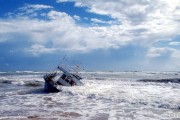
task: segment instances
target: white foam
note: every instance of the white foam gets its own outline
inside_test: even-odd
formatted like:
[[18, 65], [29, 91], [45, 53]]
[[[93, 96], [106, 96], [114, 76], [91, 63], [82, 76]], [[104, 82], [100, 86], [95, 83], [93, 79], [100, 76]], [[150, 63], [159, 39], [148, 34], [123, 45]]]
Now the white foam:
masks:
[[[175, 73], [155, 73], [151, 74], [144, 72], [132, 72], [106, 73], [100, 72], [102, 73], [90, 74], [92, 73], [82, 73], [84, 77], [87, 74], [89, 75], [87, 79], [81, 81], [85, 84], [82, 86], [66, 87], [62, 87], [62, 92], [56, 93], [44, 94], [46, 93], [26, 92], [29, 94], [18, 94], [19, 91], [26, 91], [30, 89], [36, 90], [36, 88], [29, 88], [26, 86], [23, 87], [25, 84], [33, 81], [37, 81], [42, 82], [43, 80], [41, 75], [23, 75], [1, 76], [0, 79], [11, 80], [13, 84], [9, 87], [14, 91], [4, 92], [5, 95], [0, 99], [0, 105], [3, 107], [0, 111], [0, 116], [11, 116], [15, 114], [19, 114], [21, 116], [37, 115], [45, 118], [48, 117], [53, 117], [61, 119], [66, 119], [68, 118], [81, 120], [88, 119], [92, 119], [109, 117], [109, 119], [136, 119], [140, 120], [149, 119], [151, 120], [172, 119], [177, 117], [179, 113], [180, 96], [180, 84], [175, 83], [171, 83], [167, 84], [163, 83], [139, 82], [134, 80], [145, 78], [150, 78], [154, 79], [167, 77], [172, 78]], [[22, 85], [22, 87], [14, 88], [13, 85], [18, 85]], [[71, 116], [65, 117], [67, 115], [67, 111], [71, 113]], [[79, 115], [79, 117], [72, 116], [75, 115]], [[102, 79], [96, 79], [98, 78], [104, 78]]]
[[12, 83], [12, 84], [17, 85], [24, 85], [26, 83], [23, 81], [15, 81], [13, 82]]

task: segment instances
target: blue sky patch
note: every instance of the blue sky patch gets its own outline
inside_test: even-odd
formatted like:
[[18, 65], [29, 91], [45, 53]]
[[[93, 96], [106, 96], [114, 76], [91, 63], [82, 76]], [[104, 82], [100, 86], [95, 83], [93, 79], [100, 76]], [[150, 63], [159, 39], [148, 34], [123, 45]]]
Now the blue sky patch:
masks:
[[[123, 1], [107, 1], [101, 0], [95, 1], [67, 0], [63, 2], [58, 2], [55, 0], [0, 0], [0, 27], [1, 25], [0, 34], [0, 64], [1, 62], [0, 71], [33, 70], [43, 70], [54, 69], [62, 60], [63, 56], [67, 56], [68, 60], [63, 62], [66, 64], [71, 65], [81, 64], [87, 71], [99, 70], [106, 71], [110, 70], [119, 71], [154, 70], [162, 71], [180, 70], [180, 43], [178, 15], [179, 0], [174, 0], [174, 2], [163, 1], [159, 0], [155, 1], [143, 1], [136, 0], [131, 3]], [[80, 6], [76, 5], [79, 3], [83, 5]]]

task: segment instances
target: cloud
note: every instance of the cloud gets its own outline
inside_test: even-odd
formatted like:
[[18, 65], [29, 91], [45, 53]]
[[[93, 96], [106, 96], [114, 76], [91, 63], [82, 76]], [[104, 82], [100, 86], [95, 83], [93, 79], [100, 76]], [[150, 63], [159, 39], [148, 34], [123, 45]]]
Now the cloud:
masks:
[[116, 21], [106, 21], [95, 18], [91, 18], [91, 21], [94, 23], [100, 24], [98, 23], [103, 24], [107, 24], [111, 25], [119, 23]]
[[[95, 1], [97, 0], [86, 1], [82, 0], [78, 0], [75, 2], [76, 6], [80, 7], [84, 6], [88, 7], [90, 12], [94, 12], [95, 13], [109, 15], [115, 18], [117, 18], [121, 20], [127, 20], [133, 22], [140, 22], [140, 23], [149, 19], [163, 18], [164, 17], [170, 18], [178, 15], [179, 14], [178, 10], [180, 1], [178, 0], [167, 1], [161, 0], [156, 0], [152, 1], [148, 0], [134, 0], [130, 1], [122, 0], [110, 0], [112, 1], [106, 0], [101, 0]], [[71, 1], [73, 0], [68, 0]], [[166, 16], [169, 15], [171, 16]]]
[[170, 42], [169, 45], [175, 46], [179, 46], [180, 44], [180, 42]]
[[[130, 1], [124, 0], [113, 0], [109, 1], [105, 0], [92, 0], [88, 1], [80, 0], [74, 0], [75, 5], [73, 9], [77, 7], [83, 7], [83, 15], [75, 13], [71, 15], [65, 12], [58, 11], [58, 8], [51, 6], [39, 4], [27, 4], [24, 6], [11, 13], [9, 17], [0, 19], [0, 44], [3, 46], [5, 42], [14, 44], [10, 47], [5, 50], [7, 51], [11, 47], [10, 54], [19, 53], [25, 53], [25, 55], [35, 56], [46, 55], [52, 56], [61, 53], [88, 53], [82, 55], [87, 55], [92, 54], [89, 58], [96, 59], [99, 63], [104, 59], [101, 55], [108, 54], [105, 59], [109, 60], [117, 67], [117, 65], [127, 67], [129, 64], [133, 69], [133, 63], [136, 68], [145, 67], [154, 69], [154, 65], [155, 67], [162, 70], [165, 68], [166, 70], [175, 69], [179, 69], [180, 52], [177, 47], [180, 43], [174, 41], [177, 41], [175, 37], [179, 35], [180, 19], [179, 0], [173, 0], [169, 1], [161, 0], [156, 0], [152, 1], [148, 0], [134, 0]], [[73, 0], [57, 0], [57, 2], [67, 2]], [[89, 64], [88, 57], [83, 59]], [[98, 60], [95, 55], [99, 56], [102, 59]], [[87, 14], [93, 16], [86, 16], [86, 12], [92, 12]], [[84, 20], [86, 25], [80, 23]], [[106, 19], [107, 16], [113, 20]], [[15, 52], [15, 48], [19, 48]], [[102, 66], [107, 63], [105, 61]], [[106, 16], [104, 20], [104, 15]]]
[[[124, 28], [127, 23], [129, 25], [130, 29], [133, 29], [137, 27], [140, 27], [144, 29], [147, 29], [146, 35], [153, 36], [158, 36], [162, 37], [163, 34], [166, 35], [168, 34], [170, 36], [178, 32], [179, 21], [176, 21], [180, 19], [178, 16], [180, 15], [179, 8], [180, 1], [178, 0], [167, 1], [161, 0], [156, 0], [152, 1], [148, 0], [135, 0], [131, 1], [121, 0], [110, 0], [112, 1], [104, 0], [97, 0], [99, 1], [92, 0], [88, 1], [80, 0], [76, 0], [78, 1], [74, 1], [76, 6], [79, 7], [87, 7], [89, 12], [92, 12], [98, 14], [107, 15], [119, 20], [124, 26]], [[73, 0], [68, 0], [71, 1]]]
[[166, 56], [166, 57], [171, 55], [173, 52], [173, 50], [168, 48], [157, 48], [153, 47], [151, 48], [150, 48], [147, 54], [148, 57], [154, 58], [159, 57]]
[[[43, 13], [47, 16], [48, 20], [45, 20], [28, 18], [25, 14], [23, 18], [18, 16], [14, 19], [12, 19], [0, 20], [0, 24], [2, 29], [0, 30], [0, 34], [3, 34], [3, 38], [5, 38], [1, 41], [12, 40], [17, 40], [24, 36], [23, 38], [26, 38], [26, 40], [31, 42], [33, 45], [36, 44], [44, 46], [51, 44], [51, 47], [58, 51], [65, 51], [63, 50], [70, 51], [87, 52], [91, 50], [96, 49], [117, 48], [128, 43], [129, 42], [129, 38], [125, 35], [121, 36], [121, 34], [126, 34], [122, 30], [121, 33], [116, 33], [113, 31], [117, 29], [117, 26], [103, 27], [86, 27], [77, 25], [73, 16], [69, 16], [67, 13], [55, 11], [56, 10], [50, 10], [49, 12], [45, 13]], [[31, 45], [29, 49], [27, 47], [26, 51], [33, 52], [37, 49], [29, 50], [33, 48], [32, 47]], [[123, 39], [118, 39], [121, 37]], [[9, 38], [13, 38], [14, 39], [9, 39]]]
[[45, 15], [42, 13], [44, 10], [51, 10], [55, 7], [52, 6], [40, 4], [23, 4], [25, 5], [21, 7], [16, 9], [15, 11], [11, 11], [7, 13], [7, 16], [10, 18], [21, 18], [19, 17], [24, 18], [31, 18], [29, 17], [33, 18], [36, 18], [40, 16], [41, 16], [41, 17]]
[[[56, 0], [57, 3], [65, 2], [69, 2], [70, 0]], [[76, 0], [71, 0], [71, 1], [75, 1]]]
[[176, 59], [177, 59], [178, 64], [180, 65], [179, 61], [180, 57], [180, 50], [174, 49], [173, 48], [173, 53], [172, 57]]
[[73, 18], [78, 21], [82, 20], [81, 19], [80, 16], [76, 15], [74, 15]]
[[27, 4], [23, 7], [22, 7], [18, 9], [24, 11], [31, 10], [38, 10], [46, 9], [50, 9], [54, 8], [51, 6], [39, 4]]
[[147, 57], [151, 59], [147, 59], [145, 63], [147, 63], [143, 66], [147, 66], [148, 69], [166, 71], [168, 70], [169, 71], [179, 70], [180, 64], [179, 62], [180, 58], [180, 50], [172, 48], [158, 47], [159, 48], [153, 47], [152, 47], [148, 50], [147, 55]]
[[67, 14], [63, 12], [60, 12], [52, 10], [53, 11], [50, 11], [47, 15], [49, 19], [54, 20], [59, 20], [61, 22], [67, 23], [72, 24], [70, 23], [74, 24], [74, 19], [70, 16]]
[[35, 55], [33, 56], [38, 56], [42, 54], [45, 54], [50, 53], [50, 54], [55, 52], [57, 50], [54, 48], [47, 48], [44, 46], [39, 44], [35, 44], [33, 45], [29, 48], [25, 48], [24, 51], [25, 52], [30, 52], [28, 53]]
[[[102, 15], [106, 15], [112, 17], [116, 21], [120, 21], [122, 24], [114, 23], [111, 21], [102, 20], [97, 18], [93, 18], [90, 20], [94, 23], [103, 23], [110, 24], [107, 26], [82, 26], [76, 23], [76, 20], [79, 20], [81, 16], [76, 16], [78, 15], [71, 16], [64, 12], [54, 10], [52, 6], [42, 5], [39, 4], [35, 5], [27, 5], [19, 9], [22, 11], [14, 13], [18, 15], [12, 19], [0, 20], [0, 24], [1, 28], [0, 33], [3, 36], [1, 41], [5, 42], [3, 41], [14, 39], [19, 39], [20, 36], [26, 36], [27, 40], [31, 41], [33, 45], [41, 45], [45, 48], [50, 48], [46, 46], [50, 44], [52, 48], [56, 51], [71, 51], [86, 52], [97, 49], [105, 49], [112, 48], [117, 49], [130, 44], [141, 45], [141, 46], [151, 48], [148, 54], [149, 57], [156, 57], [169, 51], [162, 49], [157, 49], [153, 48], [154, 43], [159, 41], [159, 39], [164, 40], [171, 37], [176, 35], [179, 31], [179, 22], [177, 22], [179, 13], [178, 10], [179, 0], [172, 0], [171, 2], [162, 0], [156, 0], [152, 1], [148, 0], [135, 0], [131, 1], [123, 0], [113, 0], [109, 1], [105, 0], [100, 0], [96, 1], [94, 0], [86, 1], [82, 0], [72, 1], [75, 2], [75, 7], [87, 7], [87, 11]], [[47, 19], [41, 19], [35, 16], [41, 15], [43, 15]], [[57, 2], [66, 2], [72, 0], [57, 0]], [[44, 11], [38, 12], [43, 9], [48, 9], [48, 11]], [[35, 17], [32, 18], [28, 17], [31, 15]], [[31, 45], [28, 49], [32, 49]]]

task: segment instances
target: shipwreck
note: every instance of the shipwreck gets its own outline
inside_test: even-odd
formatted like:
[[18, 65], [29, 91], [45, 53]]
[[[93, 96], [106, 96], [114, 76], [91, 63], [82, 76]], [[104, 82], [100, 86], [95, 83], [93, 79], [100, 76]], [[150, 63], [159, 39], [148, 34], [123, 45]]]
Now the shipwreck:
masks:
[[74, 73], [71, 73], [67, 71], [63, 68], [59, 66], [58, 65], [58, 70], [62, 71], [59, 73], [57, 72], [49, 73], [45, 75], [44, 76], [45, 83], [44, 88], [46, 92], [59, 92], [61, 91], [58, 86], [79, 86], [84, 84], [80, 81], [83, 78], [78, 75]]

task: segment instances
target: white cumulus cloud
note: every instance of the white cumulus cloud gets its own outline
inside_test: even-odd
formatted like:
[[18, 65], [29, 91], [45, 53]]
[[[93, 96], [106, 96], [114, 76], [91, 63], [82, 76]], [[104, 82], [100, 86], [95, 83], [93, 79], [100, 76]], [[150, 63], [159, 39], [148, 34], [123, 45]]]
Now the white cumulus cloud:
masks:
[[169, 45], [178, 46], [180, 45], [180, 42], [170, 42]]
[[[41, 5], [28, 5], [20, 9], [27, 10], [23, 12], [31, 11], [33, 15], [39, 13], [35, 10], [48, 9], [50, 10], [45, 12], [44, 11], [43, 16], [47, 17], [48, 20], [46, 20], [35, 18], [29, 18], [29, 15], [23, 14], [19, 17], [13, 18], [15, 19], [0, 20], [0, 27], [1, 25], [0, 34], [2, 36], [1, 42], [3, 41], [10, 40], [19, 36], [24, 36], [34, 44], [45, 46], [50, 42], [55, 50], [81, 51], [84, 52], [96, 49], [119, 48], [126, 45], [131, 44], [138, 44], [147, 47], [151, 48], [147, 56], [158, 56], [169, 51], [165, 49], [156, 49], [152, 48], [154, 43], [159, 42], [159, 39], [164, 40], [173, 36], [179, 34], [180, 20], [179, 16], [180, 0], [173, 0], [169, 1], [163, 0], [130, 0], [132, 1], [124, 0], [87, 0], [89, 1], [81, 0], [75, 0], [75, 7], [80, 7], [85, 6], [89, 12], [106, 15], [116, 20], [121, 22], [121, 24], [113, 24], [109, 21], [101, 20], [97, 18], [92, 18], [91, 21], [95, 23], [109, 23], [109, 26], [83, 26], [76, 24], [76, 20], [78, 20], [80, 16], [71, 16], [64, 12], [53, 10], [53, 6]], [[73, 0], [57, 0], [57, 2], [64, 2], [71, 1]]]
[[168, 48], [157, 48], [153, 47], [149, 49], [147, 56], [150, 57], [154, 58], [155, 57], [160, 57], [165, 55], [169, 55], [168, 56], [172, 54], [173, 52], [173, 50]]
[[42, 54], [53, 53], [57, 50], [54, 48], [48, 48], [42, 45], [38, 44], [35, 44], [33, 45], [29, 48], [25, 48], [25, 50], [24, 48], [25, 52], [29, 52], [36, 56], [38, 56]]
[[24, 11], [27, 10], [31, 9], [36, 10], [48, 9], [53, 8], [52, 6], [39, 4], [27, 4], [23, 7], [19, 8], [19, 9]]

